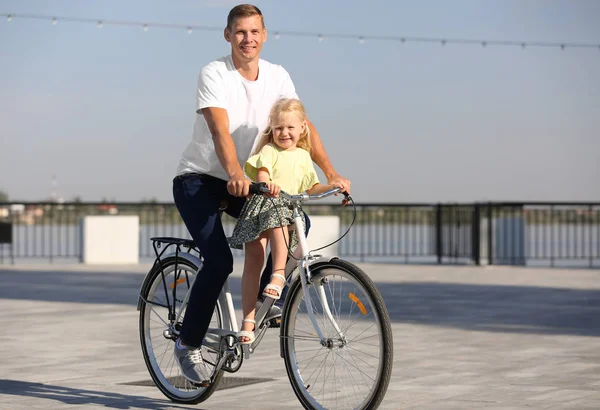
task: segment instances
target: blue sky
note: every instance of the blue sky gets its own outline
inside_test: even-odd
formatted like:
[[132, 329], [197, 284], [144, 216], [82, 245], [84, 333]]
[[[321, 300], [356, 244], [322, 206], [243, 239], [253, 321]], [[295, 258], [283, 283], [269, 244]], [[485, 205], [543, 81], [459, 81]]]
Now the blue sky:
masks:
[[[258, 1], [271, 34], [261, 57], [286, 67], [339, 172], [353, 181], [353, 193], [357, 202], [432, 202], [488, 200], [600, 200], [600, 50], [493, 46], [424, 44], [330, 38], [327, 33], [529, 41], [600, 43], [600, 2], [594, 0], [564, 1], [507, 0], [489, 1], [275, 1]], [[134, 201], [151, 198], [171, 202], [171, 183], [180, 155], [191, 137], [194, 118], [195, 89], [199, 68], [230, 51], [220, 32], [179, 30], [106, 25], [100, 29], [89, 23], [19, 19], [19, 13], [212, 26], [222, 27], [233, 1], [54, 0], [0, 1], [0, 12], [17, 14], [12, 22], [0, 19], [0, 188], [13, 200], [42, 200], [50, 196], [54, 174], [58, 192], [66, 199]], [[313, 38], [271, 35], [277, 30], [325, 33], [322, 43]]]

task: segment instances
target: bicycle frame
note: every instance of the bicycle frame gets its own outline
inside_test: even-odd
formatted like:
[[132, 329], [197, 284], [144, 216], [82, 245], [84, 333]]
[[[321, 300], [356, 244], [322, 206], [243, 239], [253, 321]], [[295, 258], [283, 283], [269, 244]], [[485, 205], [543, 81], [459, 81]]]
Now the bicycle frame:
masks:
[[[172, 401], [191, 404], [205, 401], [213, 394], [225, 372], [236, 373], [259, 344], [269, 328], [278, 327], [280, 352], [292, 387], [303, 407], [314, 409], [333, 406], [348, 408], [347, 401], [357, 402], [350, 407], [362, 409], [375, 408], [381, 403], [389, 383], [393, 359], [391, 327], [383, 299], [368, 275], [358, 267], [335, 256], [317, 255], [319, 249], [310, 250], [304, 228], [305, 216], [301, 206], [304, 201], [323, 198], [341, 191], [336, 189], [317, 195], [279, 193], [290, 202], [275, 203], [274, 210], [283, 210], [291, 225], [280, 229], [296, 231], [288, 237], [299, 245], [286, 264], [284, 269], [285, 280], [282, 287], [291, 286], [280, 316], [272, 310], [276, 300], [267, 296], [254, 314], [256, 322], [252, 344], [243, 344], [238, 338], [238, 324], [229, 282], [225, 280], [211, 315], [214, 328], [208, 328], [200, 350], [196, 349], [193, 355], [201, 355], [210, 372], [210, 380], [200, 383], [191, 381], [184, 367], [175, 361], [180, 355], [179, 350], [169, 351], [178, 340], [193, 286], [201, 286], [204, 259], [192, 239], [164, 237], [151, 238], [157, 258], [139, 290], [138, 307], [140, 314], [140, 340], [145, 363], [157, 387]], [[356, 218], [355, 212], [347, 231], [331, 244], [337, 243], [348, 233]], [[369, 301], [369, 313], [355, 294]], [[366, 367], [355, 362], [352, 353], [361, 353], [358, 358]], [[264, 192], [265, 186], [258, 185], [253, 193]], [[345, 203], [353, 200], [345, 193]], [[333, 395], [325, 393], [333, 385]], [[355, 378], [352, 374], [356, 370], [361, 374]], [[336, 373], [336, 357], [340, 371]], [[336, 381], [328, 381], [332, 373]], [[273, 267], [280, 270], [281, 264]], [[189, 357], [195, 363], [196, 357]]]

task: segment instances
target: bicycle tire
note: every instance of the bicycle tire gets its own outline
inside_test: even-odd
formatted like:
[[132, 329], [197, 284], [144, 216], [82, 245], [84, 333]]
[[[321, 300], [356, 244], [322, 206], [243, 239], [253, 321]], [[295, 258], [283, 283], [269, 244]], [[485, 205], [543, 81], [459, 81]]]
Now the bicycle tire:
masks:
[[[393, 362], [393, 344], [392, 331], [389, 316], [383, 298], [373, 282], [364, 271], [353, 264], [336, 258], [328, 262], [322, 262], [311, 266], [311, 275], [313, 282], [338, 275], [342, 278], [347, 278], [348, 282], [356, 281], [356, 288], [361, 288], [365, 296], [361, 296], [370, 307], [380, 332], [378, 336], [381, 355], [377, 360], [378, 366], [373, 387], [363, 401], [355, 406], [345, 403], [341, 408], [354, 408], [362, 410], [373, 410], [379, 407], [386, 393], [390, 381]], [[312, 387], [303, 377], [298, 356], [300, 351], [296, 351], [296, 338], [301, 346], [313, 346], [313, 341], [305, 339], [314, 339], [315, 347], [320, 349], [311, 360], [311, 363], [318, 356], [320, 361], [324, 353], [320, 353], [324, 348], [327, 355], [324, 359], [326, 367], [330, 352], [338, 353], [341, 363], [346, 367], [353, 368], [352, 363], [348, 366], [343, 361], [350, 362], [342, 357], [351, 349], [357, 351], [354, 347], [350, 348], [350, 343], [367, 344], [355, 339], [347, 341], [347, 346], [332, 349], [321, 345], [312, 325], [307, 326], [308, 330], [312, 329], [312, 335], [300, 330], [295, 337], [296, 322], [301, 320], [299, 313], [304, 299], [302, 286], [299, 275], [291, 285], [283, 310], [280, 335], [281, 351], [285, 364], [287, 374], [295, 394], [305, 409], [321, 409], [328, 408], [309, 392]], [[311, 293], [311, 302], [319, 304], [318, 300], [311, 290], [312, 284], [308, 286]], [[324, 371], [323, 388], [330, 380]], [[326, 321], [321, 321], [319, 325], [322, 331]], [[345, 374], [341, 377], [353, 379], [352, 375]], [[349, 306], [358, 302], [343, 301]], [[358, 301], [363, 307], [359, 310], [366, 309], [362, 301]], [[334, 353], [333, 366], [336, 366], [336, 357]], [[336, 312], [341, 323], [340, 310]], [[339, 388], [345, 389], [346, 385], [342, 383]], [[337, 401], [337, 384], [334, 388]], [[345, 353], [340, 353], [344, 348], [347, 348]], [[360, 371], [357, 366], [352, 371]], [[349, 332], [350, 324], [344, 333]], [[342, 288], [340, 284], [340, 297], [342, 294]], [[324, 395], [322, 401], [328, 400]], [[360, 313], [363, 317], [366, 313]]]
[[[220, 370], [211, 385], [206, 387], [195, 386], [188, 382], [180, 375], [174, 377], [164, 374], [157, 362], [152, 344], [153, 338], [149, 327], [150, 317], [153, 308], [143, 300], [149, 300], [153, 297], [152, 292], [158, 288], [164, 293], [162, 282], [161, 267], [156, 263], [147, 275], [142, 288], [141, 295], [142, 299], [139, 320], [139, 331], [142, 353], [148, 370], [154, 383], [164, 395], [174, 402], [186, 404], [196, 404], [205, 401], [213, 394], [222, 378], [224, 371]], [[195, 273], [199, 270], [194, 263], [185, 259], [177, 258], [177, 271], [185, 270], [189, 273]], [[175, 269], [176, 257], [168, 257], [161, 261], [162, 269], [167, 276]], [[222, 316], [219, 301], [217, 301], [213, 318], [216, 314], [217, 327], [222, 327]], [[170, 360], [175, 360], [172, 356], [174, 342], [167, 342], [167, 348], [161, 349], [169, 356]], [[190, 390], [184, 391], [177, 388], [176, 383], [185, 385]], [[154, 338], [162, 341], [158, 336], [154, 334]], [[178, 365], [174, 363], [178, 370]]]

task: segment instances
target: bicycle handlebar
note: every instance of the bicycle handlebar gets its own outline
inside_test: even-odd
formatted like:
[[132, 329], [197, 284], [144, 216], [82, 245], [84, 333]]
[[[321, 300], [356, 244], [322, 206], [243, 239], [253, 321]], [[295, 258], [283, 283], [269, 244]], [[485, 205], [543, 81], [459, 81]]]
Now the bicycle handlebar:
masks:
[[[291, 201], [296, 202], [300, 202], [321, 199], [341, 192], [344, 195], [345, 199], [349, 199], [350, 195], [346, 192], [342, 192], [340, 188], [332, 188], [334, 189], [318, 194], [310, 195], [306, 193], [302, 193], [294, 195], [291, 195], [283, 191], [280, 191], [280, 195], [285, 198]], [[252, 194], [263, 194], [269, 192], [266, 183], [263, 182], [257, 183], [253, 181], [249, 187], [249, 192]]]

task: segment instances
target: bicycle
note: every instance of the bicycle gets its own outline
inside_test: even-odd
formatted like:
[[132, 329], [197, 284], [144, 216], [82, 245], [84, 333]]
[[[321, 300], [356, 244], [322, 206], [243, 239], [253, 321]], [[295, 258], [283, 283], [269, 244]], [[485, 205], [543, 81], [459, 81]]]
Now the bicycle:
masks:
[[[351, 263], [338, 258], [311, 254], [302, 228], [301, 203], [321, 199], [341, 192], [337, 188], [324, 193], [315, 195], [302, 194], [289, 195], [282, 191], [280, 195], [289, 200], [293, 210], [294, 223], [288, 228], [296, 229], [299, 243], [296, 254], [289, 258], [285, 271], [286, 284], [289, 288], [283, 307], [280, 325], [280, 356], [284, 359], [286, 371], [295, 394], [305, 409], [320, 409], [331, 408], [376, 409], [384, 398], [390, 380], [393, 360], [393, 347], [391, 325], [384, 301], [372, 280], [359, 268]], [[145, 362], [154, 382], [164, 395], [174, 402], [192, 404], [203, 402], [213, 394], [225, 372], [236, 373], [255, 350], [269, 328], [277, 326], [275, 319], [265, 320], [267, 313], [274, 303], [274, 299], [266, 298], [256, 313], [255, 341], [251, 344], [240, 345], [236, 337], [238, 327], [228, 281], [224, 285], [215, 307], [211, 323], [202, 347], [203, 358], [212, 368], [211, 382], [207, 385], [194, 384], [183, 377], [173, 354], [173, 344], [177, 339], [194, 279], [202, 267], [201, 253], [192, 240], [155, 236], [152, 240], [156, 259], [141, 287], [138, 301], [140, 341]], [[252, 184], [251, 193], [260, 194], [265, 192], [264, 185]], [[172, 247], [176, 249], [165, 256], [165, 251]]]

